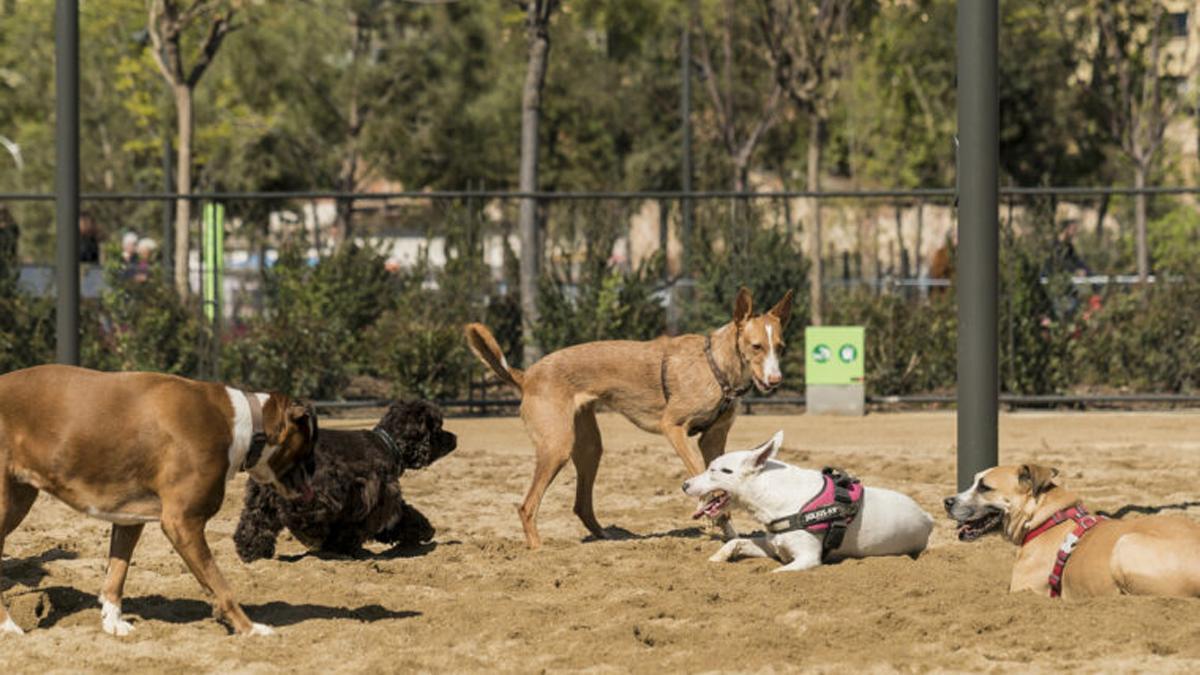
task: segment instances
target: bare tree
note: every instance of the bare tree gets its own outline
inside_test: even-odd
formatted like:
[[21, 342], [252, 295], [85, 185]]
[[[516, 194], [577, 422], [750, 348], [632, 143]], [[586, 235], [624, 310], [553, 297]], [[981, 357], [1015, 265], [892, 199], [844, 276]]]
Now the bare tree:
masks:
[[[181, 195], [190, 194], [192, 185], [192, 145], [194, 126], [194, 91], [203, 75], [212, 62], [224, 39], [233, 28], [232, 20], [237, 8], [232, 0], [193, 0], [187, 3], [176, 0], [150, 0], [147, 28], [155, 61], [162, 75], [171, 89], [176, 111], [177, 141], [176, 166], [176, 192]], [[176, 290], [182, 298], [189, 294], [189, 230], [191, 202], [186, 198], [178, 200], [176, 208], [174, 257], [174, 269]], [[185, 33], [192, 27], [207, 24], [207, 29], [189, 65], [185, 61], [183, 41]]]
[[[526, 30], [528, 45], [527, 69], [522, 94], [522, 110], [519, 182], [518, 189], [522, 192], [536, 192], [538, 187], [539, 132], [543, 92], [550, 48], [549, 22], [559, 0], [527, 0], [518, 3], [526, 13]], [[537, 296], [542, 254], [537, 199], [523, 197], [520, 201], [519, 230], [521, 244], [520, 279], [524, 365], [528, 367], [541, 356], [540, 350], [533, 339], [533, 330], [540, 318]]]
[[[807, 169], [806, 189], [811, 192], [820, 192], [821, 150], [831, 105], [837, 94], [839, 56], [848, 38], [848, 18], [859, 3], [855, 0], [759, 0], [758, 18], [763, 38], [779, 84], [794, 104], [808, 118]], [[813, 215], [808, 232], [807, 247], [810, 259], [810, 320], [813, 325], [822, 325], [824, 310], [821, 207], [819, 199], [812, 198], [810, 211]]]
[[[384, 109], [399, 89], [398, 85], [405, 73], [402, 69], [393, 69], [379, 81], [369, 79], [364, 71], [371, 58], [372, 46], [379, 24], [384, 20], [381, 0], [373, 0], [369, 3], [351, 2], [347, 10], [348, 25], [352, 35], [349, 70], [346, 74], [348, 88], [344, 114], [337, 112], [338, 103], [327, 98], [327, 102], [335, 112], [345, 130], [346, 144], [341, 164], [338, 187], [345, 192], [354, 192], [358, 189], [361, 160], [361, 139], [366, 126], [377, 110]], [[337, 223], [344, 241], [353, 238], [353, 200], [338, 200]], [[364, 89], [371, 88], [370, 96]]]
[[747, 189], [749, 165], [752, 156], [763, 136], [775, 122], [784, 87], [776, 77], [758, 110], [744, 126], [738, 118], [735, 105], [739, 92], [734, 92], [735, 72], [735, 19], [739, 14], [734, 0], [725, 0], [719, 29], [721, 68], [719, 74], [714, 66], [706, 27], [696, 0], [692, 0], [692, 14], [700, 48], [697, 60], [703, 74], [704, 86], [712, 107], [722, 146], [729, 157], [733, 173], [732, 189], [739, 192]]
[[[1122, 151], [1133, 165], [1136, 188], [1144, 188], [1164, 139], [1166, 128], [1181, 101], [1174, 91], [1165, 91], [1162, 70], [1165, 60], [1162, 49], [1165, 36], [1164, 7], [1159, 1], [1121, 3], [1097, 2], [1095, 8], [1099, 39], [1093, 76], [1106, 90], [1110, 101], [1109, 128]], [[1147, 197], [1140, 193], [1135, 196], [1135, 222], [1136, 260], [1139, 283], [1147, 283], [1150, 270], [1147, 236]]]

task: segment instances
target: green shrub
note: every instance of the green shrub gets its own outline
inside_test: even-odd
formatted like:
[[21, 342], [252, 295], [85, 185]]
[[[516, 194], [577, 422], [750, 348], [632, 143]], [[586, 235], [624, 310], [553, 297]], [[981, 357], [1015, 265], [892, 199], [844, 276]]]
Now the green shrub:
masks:
[[1191, 282], [1165, 284], [1146, 289], [1116, 290], [1107, 294], [1101, 308], [1091, 316], [1072, 345], [1075, 382], [1088, 386], [1150, 392], [1194, 392], [1200, 385], [1200, 309], [1195, 300], [1200, 287]]
[[152, 371], [191, 376], [200, 374], [203, 355], [208, 348], [209, 333], [196, 304], [182, 302], [159, 265], [151, 265], [144, 280], [128, 275], [116, 241], [106, 249], [103, 273], [107, 288], [101, 296], [97, 314], [82, 312], [85, 325], [97, 330], [90, 335], [100, 343], [81, 349], [89, 364], [102, 369]]
[[365, 333], [393, 302], [394, 285], [383, 265], [383, 256], [372, 250], [346, 245], [314, 266], [308, 266], [299, 244], [292, 243], [281, 248], [278, 262], [264, 274], [264, 305], [262, 314], [250, 320], [245, 335], [229, 344], [223, 351], [223, 371], [227, 379], [258, 387], [276, 389], [300, 397], [334, 398], [339, 396], [360, 363], [370, 356], [363, 351]]
[[55, 324], [52, 300], [31, 297], [20, 290], [18, 283], [20, 268], [17, 253], [19, 230], [6, 208], [0, 207], [0, 373], [11, 371], [50, 361], [53, 357]]
[[544, 277], [539, 287], [541, 320], [534, 330], [534, 338], [545, 353], [583, 342], [599, 340], [648, 340], [663, 334], [665, 327], [665, 311], [655, 292], [657, 275], [650, 264], [627, 274], [594, 262], [594, 267], [582, 275], [579, 284], [567, 284], [560, 275]]
[[934, 295], [927, 303], [895, 293], [874, 294], [864, 289], [831, 296], [829, 300], [829, 324], [834, 325], [863, 325], [866, 330], [864, 362], [867, 391], [868, 395], [901, 395], [942, 391], [954, 387], [956, 382], [957, 315], [952, 293]]

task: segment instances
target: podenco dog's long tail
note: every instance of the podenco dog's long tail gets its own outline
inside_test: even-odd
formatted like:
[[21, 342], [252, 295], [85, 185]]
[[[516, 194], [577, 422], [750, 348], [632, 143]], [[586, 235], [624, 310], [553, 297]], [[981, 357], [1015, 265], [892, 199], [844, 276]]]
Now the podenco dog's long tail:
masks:
[[516, 388], [519, 392], [523, 391], [524, 375], [523, 371], [509, 366], [498, 343], [489, 329], [481, 323], [471, 323], [466, 325], [464, 330], [468, 345], [472, 352], [499, 377]]

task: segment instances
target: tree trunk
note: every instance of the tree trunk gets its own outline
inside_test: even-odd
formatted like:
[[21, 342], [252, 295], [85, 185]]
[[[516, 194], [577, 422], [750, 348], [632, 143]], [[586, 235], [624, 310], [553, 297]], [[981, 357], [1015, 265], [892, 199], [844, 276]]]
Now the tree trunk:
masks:
[[[175, 85], [173, 89], [176, 108], [177, 122], [176, 191], [180, 195], [188, 195], [191, 191], [192, 175], [193, 98], [192, 91], [187, 85]], [[182, 197], [176, 202], [174, 256], [174, 279], [177, 292], [181, 298], [187, 298], [190, 294], [189, 276], [189, 257], [191, 200]]]
[[[547, 24], [536, 18], [539, 2], [530, 4], [529, 45], [527, 71], [523, 89], [522, 104], [521, 149], [519, 176], [519, 191], [524, 192], [535, 192], [538, 188], [539, 131], [542, 93], [547, 68], [550, 43]], [[541, 263], [536, 198], [522, 198], [520, 202], [519, 227], [521, 244], [520, 279], [524, 367], [529, 367], [542, 355], [533, 337], [533, 332], [540, 319], [537, 294]]]
[[[1143, 287], [1147, 284], [1149, 273], [1149, 262], [1147, 246], [1146, 222], [1147, 214], [1146, 193], [1139, 192], [1135, 196], [1135, 233], [1138, 282]], [[1139, 162], [1136, 166], [1135, 173], [1135, 187], [1142, 190], [1146, 185], [1146, 176], [1148, 172], [1148, 167], [1146, 163]]]
[[[810, 197], [812, 219], [808, 234], [808, 246], [810, 258], [809, 280], [810, 288], [810, 324], [818, 327], [823, 324], [824, 309], [821, 204], [819, 199]], [[824, 122], [814, 115], [810, 122], [807, 156], [807, 190], [811, 192], [820, 192], [820, 170], [821, 138]]]

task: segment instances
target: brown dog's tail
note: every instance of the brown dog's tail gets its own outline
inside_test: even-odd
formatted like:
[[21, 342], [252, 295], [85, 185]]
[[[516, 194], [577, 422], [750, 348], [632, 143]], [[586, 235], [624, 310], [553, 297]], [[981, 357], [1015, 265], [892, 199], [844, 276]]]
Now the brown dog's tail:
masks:
[[519, 392], [523, 392], [524, 375], [523, 371], [509, 366], [498, 343], [489, 329], [481, 323], [471, 323], [466, 325], [464, 330], [468, 345], [472, 352], [499, 377], [516, 388]]

